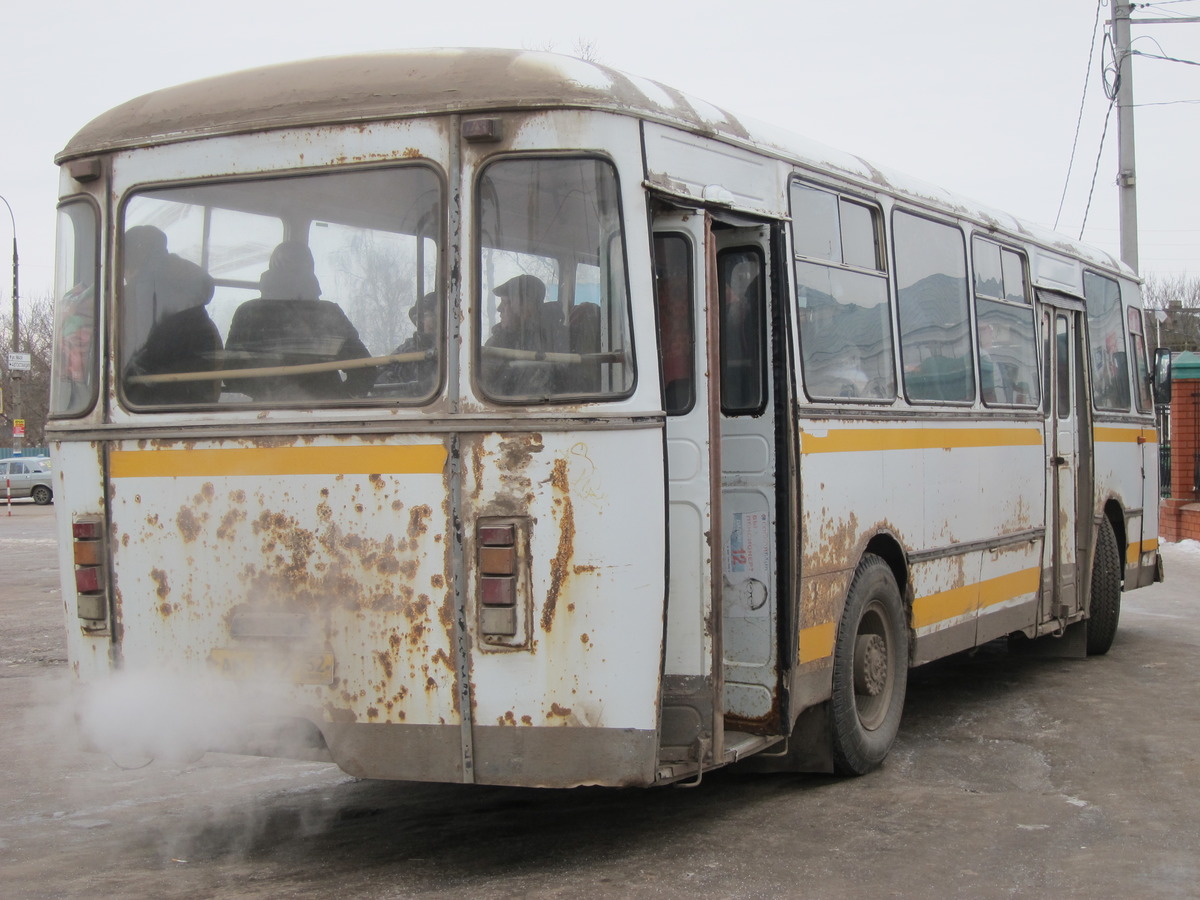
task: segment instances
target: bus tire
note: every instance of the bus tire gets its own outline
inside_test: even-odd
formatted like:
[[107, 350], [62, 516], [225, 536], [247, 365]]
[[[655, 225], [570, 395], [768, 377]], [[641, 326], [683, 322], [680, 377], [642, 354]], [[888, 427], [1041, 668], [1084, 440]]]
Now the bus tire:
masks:
[[835, 772], [846, 775], [863, 775], [877, 767], [889, 753], [899, 728], [906, 690], [909, 652], [909, 634], [902, 598], [893, 572], [882, 558], [870, 553], [864, 555], [854, 574], [838, 629], [834, 652], [830, 708], [831, 742]]
[[1111, 647], [1117, 630], [1121, 599], [1121, 567], [1120, 554], [1112, 524], [1105, 516], [1098, 527], [1095, 552], [1091, 576], [1090, 605], [1086, 634], [1086, 651], [1089, 656], [1106, 654]]

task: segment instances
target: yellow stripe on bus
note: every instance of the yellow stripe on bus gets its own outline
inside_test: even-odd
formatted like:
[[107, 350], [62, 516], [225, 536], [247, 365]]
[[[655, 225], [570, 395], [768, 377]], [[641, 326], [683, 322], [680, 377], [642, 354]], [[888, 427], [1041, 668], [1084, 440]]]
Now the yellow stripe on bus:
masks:
[[1142, 439], [1144, 443], [1157, 443], [1159, 439], [1155, 428], [1131, 427], [1098, 426], [1093, 429], [1094, 441], [1108, 443], [1135, 443]]
[[1041, 572], [1040, 568], [1034, 567], [967, 586], [933, 594], [918, 598], [914, 601], [913, 624], [915, 628], [920, 629], [979, 610], [982, 610], [1022, 595], [1036, 592], [1039, 588]]
[[1043, 446], [1042, 432], [1035, 428], [1018, 427], [1014, 428], [928, 428], [834, 429], [825, 434], [803, 433], [801, 441], [801, 450], [803, 454], [867, 451], [940, 449], [1027, 446]]
[[1127, 564], [1132, 565], [1139, 565], [1140, 563], [1142, 554], [1158, 551], [1159, 541], [1156, 537], [1143, 541], [1130, 543], [1127, 547]]
[[828, 622], [822, 624], [801, 629], [799, 636], [799, 661], [803, 663], [818, 659], [828, 658], [833, 655], [837, 622]]
[[110, 478], [212, 477], [231, 476], [367, 474], [442, 474], [448, 453], [442, 444], [428, 445], [203, 449], [113, 451], [110, 455]]
[[[920, 629], [976, 611], [981, 611], [1020, 596], [1035, 593], [1040, 587], [1041, 568], [1033, 567], [970, 585], [918, 598], [914, 604], [914, 627]], [[800, 629], [799, 662], [804, 663], [833, 656], [836, 637], [837, 622], [829, 622]]]

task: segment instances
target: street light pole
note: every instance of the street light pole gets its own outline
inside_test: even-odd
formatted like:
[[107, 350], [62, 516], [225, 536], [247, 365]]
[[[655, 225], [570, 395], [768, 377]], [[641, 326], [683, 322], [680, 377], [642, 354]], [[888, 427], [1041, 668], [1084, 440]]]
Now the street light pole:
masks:
[[[12, 227], [12, 349], [16, 353], [20, 353], [19, 304], [19, 280], [18, 249], [15, 216], [7, 199], [0, 195], [0, 199], [8, 210]], [[12, 381], [13, 395], [10, 422], [20, 418], [20, 380], [10, 367], [9, 372]], [[13, 436], [13, 452], [15, 456], [21, 455], [23, 436], [18, 436], [14, 425]]]

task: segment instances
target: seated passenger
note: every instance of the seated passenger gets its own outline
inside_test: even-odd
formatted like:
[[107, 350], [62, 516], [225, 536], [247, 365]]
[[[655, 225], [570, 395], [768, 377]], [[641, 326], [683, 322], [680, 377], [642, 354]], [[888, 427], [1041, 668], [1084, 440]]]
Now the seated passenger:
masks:
[[[549, 364], [535, 358], [553, 345], [546, 338], [542, 302], [546, 292], [544, 283], [534, 276], [523, 273], [496, 287], [493, 292], [500, 299], [497, 309], [499, 319], [484, 345], [481, 381], [488, 393], [511, 396], [542, 396], [549, 393], [552, 379]], [[525, 351], [512, 354], [497, 353], [487, 354], [487, 349]]]
[[[130, 356], [125, 377], [213, 371], [222, 347], [220, 333], [204, 309], [214, 294], [214, 281], [200, 266], [168, 251], [167, 237], [160, 229], [150, 226], [133, 226], [124, 235], [123, 343]], [[148, 383], [128, 382], [126, 394], [136, 404], [209, 403], [218, 400], [220, 387], [219, 378]]]
[[500, 300], [497, 307], [498, 323], [494, 326], [485, 346], [541, 352], [546, 349], [543, 333], [542, 302], [546, 292], [544, 283], [533, 275], [519, 275], [498, 286], [493, 292]]
[[287, 374], [286, 367], [329, 361], [359, 359], [371, 356], [354, 326], [338, 304], [319, 299], [321, 292], [311, 251], [302, 242], [286, 241], [277, 246], [271, 256], [269, 267], [260, 278], [260, 298], [241, 304], [233, 315], [225, 350], [242, 354], [244, 359], [229, 364], [229, 368], [280, 367], [280, 373], [227, 381], [229, 388], [260, 400], [335, 400], [365, 395], [375, 381], [375, 367], [355, 368], [300, 374]]
[[399, 386], [400, 392], [407, 396], [425, 396], [431, 391], [438, 371], [438, 362], [436, 353], [437, 323], [439, 307], [437, 292], [429, 292], [422, 297], [410, 308], [409, 315], [416, 328], [412, 335], [393, 350], [391, 355], [424, 352], [425, 358], [390, 363], [382, 368], [376, 386]]

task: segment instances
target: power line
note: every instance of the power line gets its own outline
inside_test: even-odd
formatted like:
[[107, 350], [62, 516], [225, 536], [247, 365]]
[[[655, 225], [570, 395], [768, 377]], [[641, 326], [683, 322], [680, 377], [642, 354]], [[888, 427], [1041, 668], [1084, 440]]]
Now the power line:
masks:
[[1089, 47], [1089, 55], [1085, 70], [1085, 78], [1075, 133], [1066, 176], [1064, 180], [1064, 186], [1054, 225], [1054, 229], [1057, 229], [1065, 200], [1073, 167], [1073, 163], [1078, 143], [1088, 88], [1091, 78], [1091, 70], [1100, 15], [1101, 2], [1097, 1], [1096, 8], [1096, 14]]
[[1130, 54], [1150, 58], [1168, 61], [1195, 66], [1200, 66], [1200, 62], [1172, 57], [1164, 55], [1152, 54], [1137, 50], [1129, 50]]
[[1096, 162], [1090, 186], [1087, 204], [1085, 210], [1078, 239], [1082, 241], [1092, 200], [1108, 126], [1113, 108], [1116, 104], [1116, 98], [1115, 93], [1109, 104], [1105, 117], [1103, 130], [1100, 140]]

